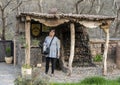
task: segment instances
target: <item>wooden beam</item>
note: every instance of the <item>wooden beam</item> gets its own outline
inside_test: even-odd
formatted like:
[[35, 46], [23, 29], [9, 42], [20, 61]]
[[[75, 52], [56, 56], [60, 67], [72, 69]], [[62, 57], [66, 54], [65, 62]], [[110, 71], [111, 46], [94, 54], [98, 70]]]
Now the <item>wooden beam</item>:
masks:
[[106, 38], [104, 51], [103, 56], [103, 75], [107, 75], [107, 56], [109, 44], [109, 31], [110, 23], [106, 24], [108, 25], [102, 26], [101, 27], [103, 30], [105, 34]]
[[75, 44], [75, 28], [74, 23], [71, 23], [70, 26], [71, 38], [71, 42], [70, 51], [69, 64], [69, 71], [68, 75], [71, 75], [72, 71], [72, 65], [74, 57]]
[[25, 64], [31, 65], [30, 64], [30, 21], [26, 20], [25, 25], [25, 36], [26, 40], [25, 49]]

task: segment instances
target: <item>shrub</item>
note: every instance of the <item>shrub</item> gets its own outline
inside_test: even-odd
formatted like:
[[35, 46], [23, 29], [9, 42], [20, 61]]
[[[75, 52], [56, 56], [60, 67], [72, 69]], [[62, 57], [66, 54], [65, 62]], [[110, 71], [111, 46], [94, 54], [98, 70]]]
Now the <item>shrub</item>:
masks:
[[39, 77], [32, 79], [34, 78], [30, 79], [23, 78], [19, 76], [19, 77], [15, 79], [14, 84], [15, 85], [49, 85], [49, 78], [47, 76]]
[[120, 84], [120, 76], [117, 80]]
[[33, 80], [36, 80], [32, 82], [35, 83], [32, 85], [51, 85], [49, 84], [49, 80], [50, 80], [48, 76], [43, 76], [41, 77], [42, 76], [39, 77]]
[[[111, 79], [107, 80], [107, 81], [106, 85], [120, 85], [120, 82], [117, 80], [109, 80]], [[104, 83], [104, 85], [105, 85], [105, 84]]]
[[94, 58], [93, 56], [93, 61], [97, 62], [101, 62], [103, 58], [104, 57], [100, 54], [97, 54]]
[[94, 77], [86, 78], [80, 82], [82, 83], [80, 84], [91, 85], [95, 85], [93, 84], [100, 85], [105, 84], [106, 83], [106, 79], [102, 77], [96, 77], [98, 76]]
[[31, 66], [27, 64], [23, 64], [22, 67], [25, 68], [30, 69], [31, 67]]
[[31, 80], [20, 77], [19, 76], [16, 80], [15, 78], [14, 85], [32, 85], [32, 81]]
[[6, 47], [6, 56], [9, 57], [11, 56], [11, 48], [10, 47]]

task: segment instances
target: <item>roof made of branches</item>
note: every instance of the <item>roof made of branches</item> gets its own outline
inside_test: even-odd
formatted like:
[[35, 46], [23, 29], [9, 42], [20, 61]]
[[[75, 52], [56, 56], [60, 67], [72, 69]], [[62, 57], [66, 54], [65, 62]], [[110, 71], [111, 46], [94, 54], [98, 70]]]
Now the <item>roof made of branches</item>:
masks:
[[20, 16], [28, 16], [36, 18], [40, 18], [44, 19], [42, 18], [47, 19], [69, 19], [70, 20], [71, 19], [84, 20], [96, 21], [105, 20], [114, 20], [115, 18], [115, 16], [107, 16], [99, 15], [95, 15], [81, 14], [55, 14], [41, 13], [30, 12], [28, 13], [21, 13]]

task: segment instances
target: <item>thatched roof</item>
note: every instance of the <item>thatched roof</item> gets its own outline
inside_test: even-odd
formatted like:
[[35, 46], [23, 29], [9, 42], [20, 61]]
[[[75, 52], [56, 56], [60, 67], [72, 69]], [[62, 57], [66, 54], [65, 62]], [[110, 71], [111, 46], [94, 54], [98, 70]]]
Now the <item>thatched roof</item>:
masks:
[[95, 20], [93, 21], [98, 20], [114, 20], [115, 16], [109, 16], [95, 15], [81, 14], [54, 14], [42, 13], [38, 13], [31, 12], [27, 13], [21, 13], [20, 17], [21, 16], [30, 16], [35, 18], [39, 18], [52, 19], [64, 19], [62, 18], [67, 19], [73, 19], [84, 20], [82, 19], [89, 20]]
[[104, 22], [105, 21], [113, 21], [115, 18], [115, 16], [109, 16], [95, 15], [81, 14], [54, 14], [42, 13], [38, 13], [31, 12], [27, 13], [22, 13], [18, 16], [21, 18], [21, 17], [25, 17], [24, 18], [28, 16], [29, 18], [30, 16], [30, 20], [32, 20], [37, 21], [46, 25], [47, 26], [52, 26], [50, 27], [55, 26], [57, 26], [66, 22], [72, 21], [77, 22], [87, 27], [92, 27], [90, 28], [95, 27], [96, 27], [96, 25], [98, 26]]

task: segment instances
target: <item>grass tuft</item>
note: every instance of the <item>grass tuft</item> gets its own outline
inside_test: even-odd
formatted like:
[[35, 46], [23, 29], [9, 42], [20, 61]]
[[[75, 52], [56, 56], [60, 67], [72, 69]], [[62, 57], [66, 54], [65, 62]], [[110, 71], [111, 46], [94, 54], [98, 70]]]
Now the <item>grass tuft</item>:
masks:
[[93, 84], [98, 85], [103, 85], [101, 84], [106, 83], [106, 79], [102, 77], [94, 76], [96, 77], [92, 77], [86, 78], [80, 82], [82, 83], [80, 84], [84, 84], [87, 85], [85, 84], [90, 85], [95, 85]]

